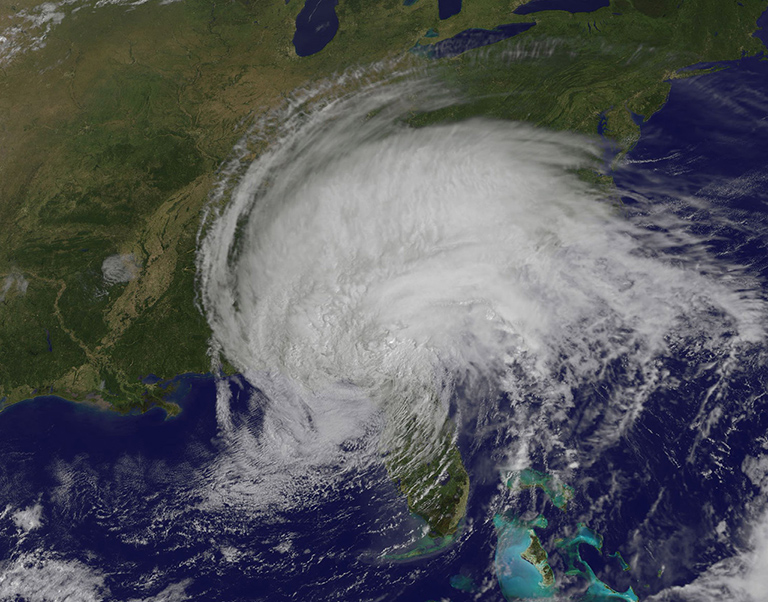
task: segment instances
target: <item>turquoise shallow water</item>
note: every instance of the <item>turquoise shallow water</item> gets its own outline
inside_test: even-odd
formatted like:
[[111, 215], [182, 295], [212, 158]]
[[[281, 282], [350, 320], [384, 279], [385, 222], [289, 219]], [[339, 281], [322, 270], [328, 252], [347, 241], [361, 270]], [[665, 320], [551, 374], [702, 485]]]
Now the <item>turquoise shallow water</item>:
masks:
[[528, 526], [506, 520], [498, 515], [494, 520], [498, 535], [494, 564], [500, 588], [507, 600], [549, 597], [552, 593], [551, 588], [543, 587], [543, 578], [540, 572], [529, 562], [522, 557], [531, 544], [532, 540]]

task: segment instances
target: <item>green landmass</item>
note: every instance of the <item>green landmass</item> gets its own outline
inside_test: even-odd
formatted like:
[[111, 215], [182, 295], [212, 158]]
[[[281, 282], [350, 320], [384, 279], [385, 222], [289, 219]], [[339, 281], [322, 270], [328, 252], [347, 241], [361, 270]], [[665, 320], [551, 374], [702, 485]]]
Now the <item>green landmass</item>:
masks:
[[608, 554], [609, 557], [616, 558], [618, 561], [622, 570], [625, 571], [629, 571], [631, 567], [629, 565], [625, 560], [620, 552], [616, 550], [616, 552]]
[[[753, 34], [765, 0], [612, 0], [611, 6], [585, 15], [553, 11], [521, 16], [511, 13], [523, 0], [467, 0], [460, 14], [445, 21], [438, 20], [437, 0], [423, 0], [405, 7], [401, 0], [340, 0], [337, 9], [341, 27], [331, 44], [314, 56], [299, 58], [290, 45], [301, 1], [189, 0], [167, 4], [152, 0], [137, 6], [58, 6], [64, 18], [50, 26], [43, 43], [0, 63], [0, 405], [49, 393], [125, 412], [160, 405], [176, 412], [162, 387], [141, 381], [151, 373], [166, 381], [181, 373], [210, 371], [209, 329], [195, 302], [195, 247], [201, 212], [221, 165], [253, 119], [279, 105], [293, 89], [350, 68], [405, 55], [417, 45], [432, 44], [469, 28], [491, 28], [504, 23], [536, 21], [536, 26], [515, 38], [437, 62], [410, 53], [412, 64], [429, 63], [438, 77], [465, 95], [469, 102], [412, 118], [414, 127], [482, 115], [594, 135], [602, 115], [606, 120], [606, 135], [624, 152], [636, 142], [639, 130], [631, 114], [647, 119], [665, 103], [671, 79], [698, 74], [679, 70], [701, 62], [732, 60], [764, 50]], [[448, 432], [440, 452], [452, 478], [426, 502], [419, 485], [434, 480], [433, 460], [415, 463], [416, 440], [387, 464], [416, 513], [424, 516], [436, 534], [454, 531], [466, 504], [466, 473]], [[137, 268], [136, 278], [107, 285], [101, 272], [104, 260], [115, 255], [134, 257]], [[22, 26], [21, 11], [34, 9], [36, 2], [21, 0], [0, 7], [0, 28]]]
[[[428, 525], [430, 538], [445, 538], [454, 534], [466, 512], [469, 490], [469, 477], [462, 460], [460, 452], [453, 440], [455, 426], [447, 420], [438, 433], [431, 432], [433, 416], [418, 415], [410, 409], [410, 404], [404, 403], [401, 411], [390, 416], [388, 429], [393, 433], [385, 438], [389, 443], [386, 449], [385, 463], [389, 473], [396, 482], [401, 492], [406, 496], [410, 510], [415, 514], [425, 519]], [[435, 398], [433, 402], [436, 407], [439, 403]]]
[[495, 557], [495, 567], [500, 586], [505, 599], [510, 600], [552, 597], [556, 593], [554, 573], [548, 561], [548, 554], [541, 544], [535, 529], [548, 527], [548, 520], [541, 515], [529, 522], [515, 516], [509, 517], [498, 513], [493, 520], [498, 539]]
[[427, 535], [421, 538], [414, 543], [410, 543], [393, 552], [384, 555], [384, 559], [391, 562], [407, 561], [411, 561], [418, 558], [422, 559], [439, 553], [451, 545], [455, 540], [455, 534], [442, 537], [434, 537]]
[[542, 577], [542, 587], [552, 587], [555, 583], [554, 573], [548, 563], [548, 555], [542, 546], [537, 535], [534, 532], [531, 536], [531, 542], [529, 546], [520, 556], [539, 570]]
[[574, 491], [572, 487], [564, 484], [551, 475], [547, 474], [528, 468], [521, 471], [512, 473], [507, 481], [507, 487], [513, 490], [522, 490], [538, 488], [545, 492], [556, 507], [562, 510], [566, 509], [568, 501], [572, 499]]

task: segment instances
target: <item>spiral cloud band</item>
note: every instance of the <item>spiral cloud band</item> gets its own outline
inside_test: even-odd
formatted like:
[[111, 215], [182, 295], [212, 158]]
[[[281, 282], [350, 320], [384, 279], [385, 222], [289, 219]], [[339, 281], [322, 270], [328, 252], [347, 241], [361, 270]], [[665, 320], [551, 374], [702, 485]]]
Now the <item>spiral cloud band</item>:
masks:
[[[286, 116], [274, 141], [242, 172], [225, 206], [211, 211], [200, 245], [199, 264], [202, 301], [218, 347], [226, 359], [270, 397], [267, 419], [289, 455], [310, 447], [317, 462], [347, 439], [359, 437], [376, 413], [386, 416], [385, 437], [398, 438], [397, 416], [418, 416], [423, 429], [437, 437], [452, 414], [472, 413], [472, 384], [490, 379], [521, 405], [534, 395], [554, 418], [567, 419], [568, 390], [595, 377], [618, 357], [639, 383], [657, 380], [653, 360], [677, 334], [709, 340], [724, 332], [732, 342], [759, 336], [761, 317], [747, 288], [728, 266], [715, 267], [671, 218], [646, 213], [633, 219], [618, 204], [585, 184], [576, 173], [599, 166], [599, 151], [586, 139], [515, 123], [481, 119], [417, 128], [405, 125], [419, 94], [419, 82], [373, 86]], [[640, 410], [647, 391], [638, 384], [611, 399], [600, 432], [607, 441]], [[696, 267], [666, 258], [666, 247], [685, 245]], [[458, 382], [469, 395], [455, 400]]]

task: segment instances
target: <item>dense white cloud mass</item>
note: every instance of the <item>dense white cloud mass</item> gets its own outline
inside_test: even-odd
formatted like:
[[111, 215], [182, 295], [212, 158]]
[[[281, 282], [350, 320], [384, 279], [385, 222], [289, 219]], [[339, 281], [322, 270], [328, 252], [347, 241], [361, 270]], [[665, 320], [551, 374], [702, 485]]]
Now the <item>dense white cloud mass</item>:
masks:
[[0, 302], [3, 302], [9, 294], [14, 294], [24, 295], [27, 291], [29, 282], [23, 275], [16, 273], [11, 273], [5, 277], [0, 286]]
[[105, 284], [110, 285], [129, 282], [137, 277], [140, 271], [140, 264], [133, 254], [117, 254], [106, 257], [102, 264], [102, 273]]
[[[397, 439], [399, 417], [418, 416], [423, 430], [441, 431], [457, 382], [471, 391], [457, 408], [471, 402], [472, 383], [490, 378], [520, 405], [534, 392], [554, 422], [568, 414], [570, 388], [592, 380], [618, 357], [640, 385], [606, 398], [606, 408], [594, 436], [597, 445], [609, 445], [638, 414], [649, 392], [663, 377], [655, 359], [682, 336], [706, 345], [735, 345], [761, 337], [763, 319], [750, 285], [733, 266], [718, 265], [670, 214], [648, 212], [634, 218], [579, 179], [576, 170], [599, 168], [598, 152], [588, 139], [514, 123], [480, 119], [415, 129], [402, 124], [427, 85], [423, 81], [366, 87], [341, 99], [301, 105], [282, 117], [275, 141], [241, 175], [226, 204], [213, 204], [200, 244], [201, 297], [218, 347], [226, 358], [269, 397], [264, 438], [285, 457], [307, 457], [316, 463], [336, 462], [342, 442], [365, 436], [377, 411], [388, 417], [385, 438]], [[664, 250], [675, 245], [688, 251], [671, 259]], [[219, 399], [223, 425], [227, 423], [226, 400]]]
[[27, 602], [98, 602], [109, 597], [109, 592], [104, 583], [104, 577], [98, 572], [75, 560], [64, 560], [42, 554], [25, 554], [0, 564], [0, 600], [16, 600], [21, 599]]
[[42, 525], [42, 521], [43, 509], [40, 503], [19, 510], [12, 514], [12, 519], [17, 528], [25, 533], [38, 528]]

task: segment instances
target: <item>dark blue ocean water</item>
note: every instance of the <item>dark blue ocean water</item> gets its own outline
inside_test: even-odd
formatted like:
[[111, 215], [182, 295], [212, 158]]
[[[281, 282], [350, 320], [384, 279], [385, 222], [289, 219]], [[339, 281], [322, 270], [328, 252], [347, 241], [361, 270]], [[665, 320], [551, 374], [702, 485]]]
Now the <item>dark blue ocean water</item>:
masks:
[[[729, 377], [725, 394], [713, 399], [701, 394], [718, 383], [721, 375], [697, 361], [693, 349], [680, 346], [679, 354], [665, 359], [670, 375], [679, 374], [684, 386], [666, 391], [660, 387], [623, 444], [603, 455], [589, 471], [596, 484], [608, 473], [623, 481], [624, 498], [599, 522], [608, 548], [620, 549], [640, 523], [644, 525], [633, 534], [650, 549], [642, 570], [626, 574], [614, 567], [611, 581], [622, 588], [636, 579], [649, 592], [689, 582], [706, 566], [733, 553], [743, 540], [724, 541], [716, 535], [716, 523], [723, 518], [734, 533], [757, 491], [741, 468], [746, 457], [761, 455], [757, 440], [768, 427], [768, 404], [759, 393], [768, 383], [768, 376], [759, 347], [745, 352], [739, 367]], [[641, 125], [641, 138], [624, 163], [612, 173], [628, 213], [641, 212], [647, 199], [658, 207], [665, 207], [687, 225], [688, 230], [706, 240], [710, 253], [736, 265], [746, 266], [746, 272], [760, 281], [768, 281], [768, 135], [768, 60], [754, 57], [720, 65], [725, 70], [674, 82], [665, 107]], [[704, 417], [719, 416], [703, 440], [699, 428]], [[653, 572], [664, 564], [662, 576]], [[686, 250], [672, 248], [671, 255]], [[598, 486], [590, 497], [598, 497]]]
[[610, 5], [610, 0], [532, 0], [516, 8], [513, 12], [520, 15], [530, 14], [536, 12], [551, 10], [561, 10], [573, 13], [586, 12], [591, 12]]
[[[713, 244], [717, 253], [724, 253], [765, 276], [764, 220], [768, 204], [767, 172], [765, 158], [768, 149], [768, 60], [753, 57], [721, 65], [698, 65], [699, 68], [722, 67], [717, 73], [675, 81], [665, 108], [641, 125], [642, 137], [629, 156], [631, 163], [616, 171], [613, 176], [620, 188], [664, 201], [674, 198], [707, 199], [714, 205], [708, 210], [724, 212], [731, 218], [731, 225], [708, 219], [705, 209], [691, 215], [692, 229], [705, 234], [717, 228], [722, 240]], [[624, 200], [631, 208], [633, 200], [629, 194]]]
[[306, 0], [305, 5], [297, 16], [295, 33], [292, 41], [298, 55], [304, 57], [317, 53], [327, 46], [334, 37], [339, 27], [339, 22], [335, 10], [338, 0]]
[[[104, 599], [121, 600], [158, 593], [181, 582], [189, 599], [222, 600], [361, 600], [378, 598], [418, 600], [448, 596], [453, 592], [449, 579], [467, 563], [450, 550], [425, 562], [379, 561], [377, 554], [392, 544], [401, 543], [418, 522], [408, 517], [405, 505], [382, 469], [359, 475], [359, 483], [333, 492], [317, 492], [315, 502], [292, 512], [261, 513], [224, 506], [205, 509], [206, 492], [201, 485], [222, 452], [215, 411], [215, 383], [212, 377], [188, 375], [176, 379], [176, 397], [183, 409], [181, 415], [169, 420], [161, 410], [152, 410], [143, 415], [122, 416], [49, 397], [17, 404], [0, 415], [0, 507], [24, 508], [41, 503], [43, 524], [23, 538], [7, 518], [0, 521], [0, 559], [13, 558], [44, 549], [48, 555], [89, 566], [98, 574], [107, 575]], [[249, 429], [258, 433], [260, 416], [247, 401], [255, 391], [237, 378], [231, 384], [235, 421], [250, 423]], [[480, 528], [485, 536], [473, 538], [464, 549], [471, 557], [492, 558], [494, 537], [491, 528]], [[406, 524], [399, 528], [391, 519], [392, 513], [406, 514]], [[142, 587], [150, 573], [159, 577]], [[233, 560], [231, 550], [240, 551]]]

